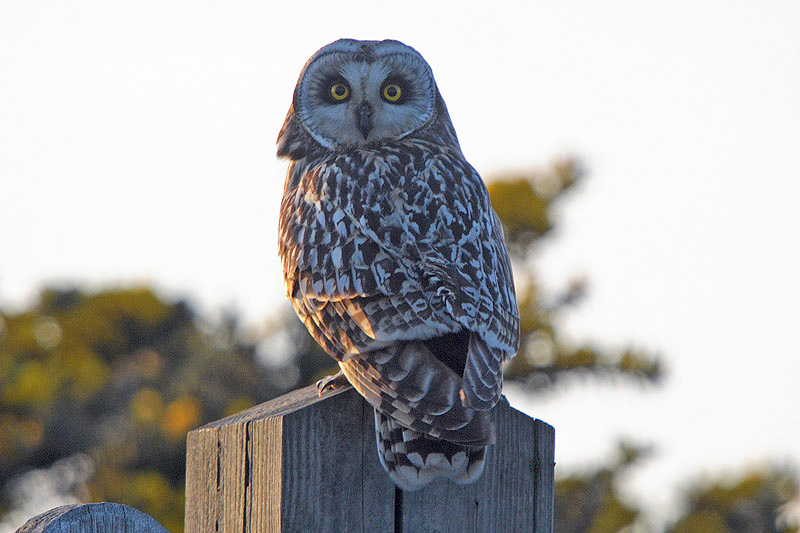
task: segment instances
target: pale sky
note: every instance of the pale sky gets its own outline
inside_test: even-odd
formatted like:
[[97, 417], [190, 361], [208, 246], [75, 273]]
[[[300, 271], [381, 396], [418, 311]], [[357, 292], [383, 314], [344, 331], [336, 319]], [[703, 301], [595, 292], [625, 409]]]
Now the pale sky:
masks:
[[553, 290], [575, 275], [586, 275], [591, 286], [587, 302], [563, 324], [570, 337], [622, 348], [631, 343], [662, 355], [669, 371], [664, 386], [652, 389], [603, 385], [573, 386], [546, 398], [529, 399], [509, 389], [513, 405], [556, 426], [558, 468], [585, 465], [609, 455], [618, 436], [656, 445], [656, 456], [636, 470], [626, 490], [659, 514], [673, 510], [675, 489], [699, 471], [713, 473], [788, 459], [800, 464], [800, 344], [796, 335], [800, 301], [800, 161], [800, 5], [796, 2], [496, 2], [490, 11], [484, 2], [320, 2], [300, 8], [295, 3], [178, 1], [112, 2], [106, 1], [36, 2], [7, 0], [0, 4], [0, 305], [23, 306], [47, 283], [72, 281], [97, 287], [135, 283], [156, 284], [167, 296], [187, 296], [208, 314], [235, 307], [256, 325], [284, 301], [276, 247], [277, 215], [286, 164], [276, 159], [274, 144], [301, 67], [314, 50], [340, 37], [400, 40], [418, 49], [431, 64], [468, 159], [486, 177], [503, 170], [542, 167], [559, 154], [581, 156], [590, 173], [580, 189], [561, 205], [558, 231], [536, 258], [544, 283]]

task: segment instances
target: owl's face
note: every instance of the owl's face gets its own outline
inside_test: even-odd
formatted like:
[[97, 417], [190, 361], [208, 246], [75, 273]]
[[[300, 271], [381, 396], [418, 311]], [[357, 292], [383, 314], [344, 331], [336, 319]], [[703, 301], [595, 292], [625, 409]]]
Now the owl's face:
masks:
[[415, 131], [427, 123], [435, 113], [436, 86], [429, 66], [417, 51], [397, 41], [361, 41], [342, 39], [320, 49], [305, 65], [296, 87], [293, 102], [294, 112], [304, 128], [317, 142], [328, 148], [345, 148], [360, 147], [371, 143], [399, 139]]

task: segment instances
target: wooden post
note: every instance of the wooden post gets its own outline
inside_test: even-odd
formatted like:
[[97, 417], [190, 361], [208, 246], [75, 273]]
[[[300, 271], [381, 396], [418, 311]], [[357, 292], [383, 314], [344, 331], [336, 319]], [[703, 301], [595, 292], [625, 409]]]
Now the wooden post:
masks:
[[73, 505], [67, 505], [54, 508], [31, 519], [18, 529], [15, 533], [106, 533], [110, 532], [129, 533], [170, 533], [153, 518], [146, 514], [128, 506], [115, 503], [104, 502]]
[[497, 444], [488, 449], [486, 471], [473, 485], [459, 485], [441, 479], [416, 492], [405, 492], [396, 488], [380, 465], [376, 449], [372, 408], [351, 388], [319, 395], [312, 385], [192, 431], [187, 438], [186, 532], [222, 531], [229, 532], [360, 531], [367, 532], [468, 531], [551, 532], [553, 512], [554, 428], [510, 407], [504, 397], [494, 410], [498, 439]]

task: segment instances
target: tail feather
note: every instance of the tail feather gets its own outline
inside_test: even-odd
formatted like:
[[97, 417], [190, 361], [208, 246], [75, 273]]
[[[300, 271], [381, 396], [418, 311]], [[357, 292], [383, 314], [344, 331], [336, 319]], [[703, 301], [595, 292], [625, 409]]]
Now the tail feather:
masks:
[[475, 410], [464, 406], [462, 402], [461, 378], [434, 356], [424, 344], [416, 342], [407, 342], [393, 345], [361, 355], [339, 363], [341, 369], [349, 381], [364, 398], [374, 407], [408, 427], [436, 438], [471, 446], [484, 446], [495, 443], [495, 434], [489, 411]]
[[422, 433], [406, 427], [375, 409], [375, 426], [378, 454], [382, 465], [396, 485], [406, 491], [417, 490], [437, 478], [446, 477], [457, 483], [466, 484], [474, 482], [482, 474], [485, 464], [486, 447], [463, 445], [429, 437]]

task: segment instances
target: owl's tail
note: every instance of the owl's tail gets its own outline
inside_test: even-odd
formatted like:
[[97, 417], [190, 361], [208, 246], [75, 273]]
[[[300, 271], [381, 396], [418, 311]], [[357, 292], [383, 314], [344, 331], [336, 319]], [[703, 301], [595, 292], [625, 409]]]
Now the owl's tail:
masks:
[[462, 377], [437, 357], [424, 342], [409, 341], [396, 343], [339, 362], [342, 372], [354, 387], [376, 410], [375, 419], [378, 453], [383, 466], [397, 485], [404, 490], [418, 489], [438, 477], [448, 477], [459, 483], [469, 483], [475, 481], [483, 471], [486, 446], [494, 444], [496, 439], [494, 424], [489, 411], [473, 409], [463, 404]]
[[454, 482], [464, 484], [472, 483], [480, 477], [484, 469], [486, 450], [486, 446], [469, 446], [432, 438], [420, 432], [404, 427], [393, 419], [375, 410], [375, 426], [378, 454], [382, 465], [396, 485], [406, 491], [417, 490], [439, 477], [448, 477]]

